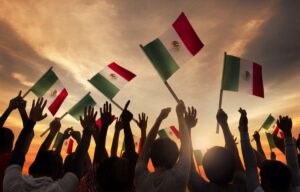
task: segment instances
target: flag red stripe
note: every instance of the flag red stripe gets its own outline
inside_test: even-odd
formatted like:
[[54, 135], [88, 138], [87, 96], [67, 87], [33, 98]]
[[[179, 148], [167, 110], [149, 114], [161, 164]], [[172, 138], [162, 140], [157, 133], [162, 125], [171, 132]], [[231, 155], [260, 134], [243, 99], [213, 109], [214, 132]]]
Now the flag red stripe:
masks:
[[253, 64], [253, 95], [258, 96], [264, 98], [264, 90], [263, 85], [262, 70], [262, 66], [258, 64], [254, 63]]
[[50, 105], [48, 108], [48, 109], [51, 113], [54, 117], [56, 113], [68, 95], [68, 93], [66, 89], [64, 88], [54, 100]]
[[174, 134], [175, 134], [178, 139], [180, 139], [180, 135], [178, 130], [177, 130], [175, 126], [170, 126], [170, 128]]
[[73, 150], [73, 142], [75, 142], [71, 139], [69, 139], [67, 151], [67, 154], [71, 154]]
[[108, 67], [114, 71], [128, 81], [129, 81], [135, 77], [136, 75], [133, 73], [124, 68], [113, 62], [114, 63], [109, 64]]
[[201, 49], [204, 45], [203, 44], [197, 35], [192, 26], [189, 22], [187, 18], [184, 13], [181, 13], [181, 14], [172, 25], [175, 30], [185, 45], [186, 47], [193, 56], [197, 54]]
[[277, 125], [272, 134], [273, 136], [277, 136], [279, 131], [279, 127]]

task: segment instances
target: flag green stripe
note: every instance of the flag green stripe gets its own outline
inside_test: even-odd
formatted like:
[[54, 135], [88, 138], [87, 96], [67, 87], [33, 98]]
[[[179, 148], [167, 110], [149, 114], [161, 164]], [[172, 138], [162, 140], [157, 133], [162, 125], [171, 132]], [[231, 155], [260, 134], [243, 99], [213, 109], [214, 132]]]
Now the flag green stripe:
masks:
[[80, 118], [80, 115], [82, 115], [84, 111], [85, 106], [86, 107], [90, 107], [89, 106], [93, 107], [97, 104], [96, 103], [92, 97], [90, 95], [86, 95], [85, 97], [81, 99], [78, 103], [71, 108], [68, 113], [72, 116], [77, 120], [81, 119]]
[[269, 129], [275, 120], [273, 116], [269, 115], [268, 117], [263, 124], [262, 127], [267, 130], [268, 129]]
[[202, 165], [202, 154], [201, 150], [194, 150], [194, 154], [197, 165]]
[[88, 81], [93, 85], [101, 92], [107, 97], [111, 99], [118, 93], [119, 89], [120, 88], [118, 88], [108, 80], [100, 74], [98, 73], [90, 80]]
[[63, 133], [59, 132], [58, 132], [54, 143], [53, 148], [55, 148], [56, 150], [57, 146], [61, 140], [63, 136]]
[[274, 140], [273, 135], [269, 133], [266, 133], [267, 138], [270, 148], [270, 149], [275, 148], [276, 148], [276, 146]]
[[158, 130], [158, 134], [160, 138], [169, 138], [165, 130], [164, 129], [159, 131]]
[[58, 79], [58, 78], [55, 73], [51, 70], [49, 70], [35, 83], [31, 89], [32, 92], [39, 97], [45, 96], [44, 95], [55, 83]]
[[164, 81], [168, 79], [174, 72], [176, 72], [179, 67], [168, 51], [159, 39], [155, 39], [155, 40], [143, 47], [143, 49], [145, 53], [148, 57], [159, 74]]
[[223, 77], [222, 80], [222, 90], [238, 91], [239, 87], [240, 66], [240, 58], [228, 55], [226, 55], [224, 59]]

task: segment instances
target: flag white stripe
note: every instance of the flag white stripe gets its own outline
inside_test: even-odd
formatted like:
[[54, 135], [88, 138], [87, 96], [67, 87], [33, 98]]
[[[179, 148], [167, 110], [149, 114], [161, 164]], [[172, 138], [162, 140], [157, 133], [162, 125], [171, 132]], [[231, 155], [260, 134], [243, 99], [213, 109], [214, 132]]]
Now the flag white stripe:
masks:
[[240, 68], [239, 91], [242, 92], [249, 94], [253, 94], [253, 63], [250, 61], [242, 59], [240, 59]]
[[[126, 84], [128, 81], [121, 76], [117, 73], [108, 67], [106, 67], [101, 71], [100, 70], [99, 74], [106, 78], [106, 79], [114, 85], [119, 89], [123, 88]], [[111, 75], [113, 74], [115, 78], [114, 79]]]

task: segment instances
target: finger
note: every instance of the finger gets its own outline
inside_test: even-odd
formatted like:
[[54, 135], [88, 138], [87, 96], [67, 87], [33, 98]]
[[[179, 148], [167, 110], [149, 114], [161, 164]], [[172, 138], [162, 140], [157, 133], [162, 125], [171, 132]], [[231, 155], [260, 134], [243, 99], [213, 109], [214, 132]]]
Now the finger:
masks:
[[18, 96], [19, 97], [21, 97], [22, 91], [20, 89]]
[[87, 115], [87, 107], [85, 107], [84, 110], [84, 117], [88, 116]]
[[81, 115], [80, 117], [80, 119], [81, 125], [83, 123], [83, 119]]
[[103, 116], [103, 111], [101, 107], [100, 110], [100, 115]]
[[46, 113], [42, 116], [42, 120], [46, 118], [47, 117], [47, 113]]
[[130, 103], [130, 100], [128, 100], [124, 108], [124, 110], [128, 110], [127, 109]]
[[141, 121], [141, 114], [138, 114], [139, 121]]
[[191, 114], [191, 109], [192, 108], [188, 107], [188, 114]]
[[112, 111], [112, 106], [110, 102], [109, 104], [109, 111], [110, 115]]
[[148, 122], [148, 116], [147, 116], [145, 121]]
[[32, 104], [32, 108], [36, 107], [35, 106], [35, 100], [33, 100]]
[[47, 103], [47, 100], [45, 100], [41, 107], [43, 109], [44, 109]]
[[97, 113], [97, 111], [96, 111], [93, 117], [93, 119], [96, 119]]

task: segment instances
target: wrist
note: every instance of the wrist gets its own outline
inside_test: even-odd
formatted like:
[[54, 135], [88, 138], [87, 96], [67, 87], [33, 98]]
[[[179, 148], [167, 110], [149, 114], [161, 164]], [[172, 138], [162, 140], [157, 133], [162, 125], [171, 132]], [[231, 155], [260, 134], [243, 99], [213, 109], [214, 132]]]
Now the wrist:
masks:
[[284, 133], [285, 137], [291, 138], [292, 136], [292, 135], [291, 131], [285, 131]]

